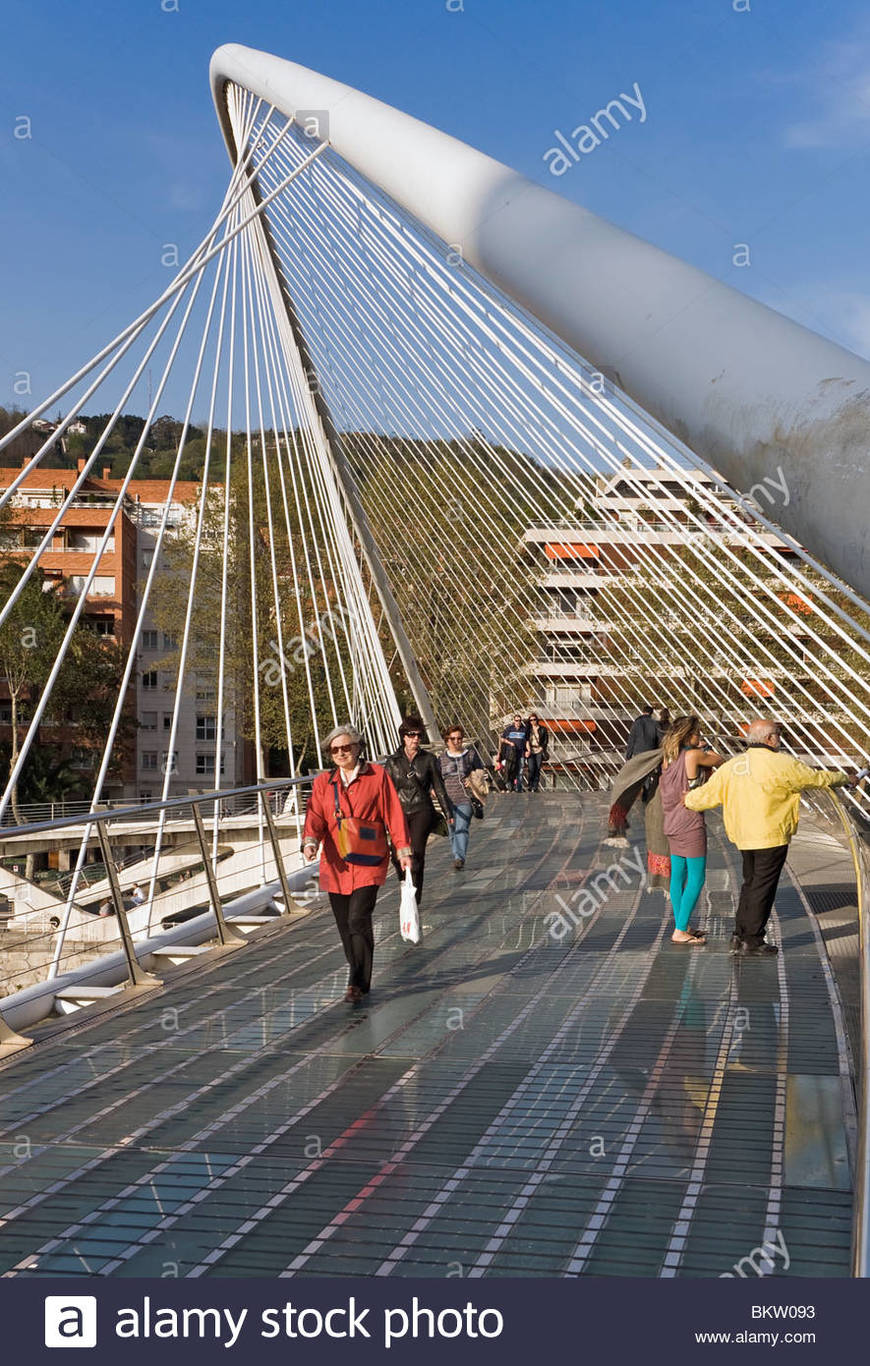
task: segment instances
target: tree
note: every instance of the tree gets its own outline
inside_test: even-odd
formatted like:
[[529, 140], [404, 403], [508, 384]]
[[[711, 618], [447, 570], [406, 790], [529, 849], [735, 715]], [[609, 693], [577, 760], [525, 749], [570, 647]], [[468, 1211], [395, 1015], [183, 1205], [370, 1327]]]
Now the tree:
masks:
[[[41, 570], [37, 569], [24, 587], [0, 630], [0, 669], [10, 697], [11, 723], [10, 772], [15, 768], [20, 751], [19, 727], [23, 720], [22, 710], [26, 700], [34, 700], [49, 676], [65, 631], [65, 623], [62, 605]], [[21, 579], [25, 566], [21, 561], [8, 560], [0, 565], [0, 601], [7, 602]], [[11, 803], [16, 820], [21, 823], [17, 781], [11, 788]]]
[[[258, 455], [253, 462], [254, 486], [249, 492], [244, 445], [234, 438], [226, 566], [227, 604], [224, 646], [226, 689], [224, 705], [233, 709], [238, 734], [256, 740], [254, 701], [254, 644], [256, 640], [263, 772], [268, 772], [269, 759], [285, 753], [291, 770], [319, 760], [315, 751], [315, 717], [321, 734], [333, 725], [327, 676], [339, 677], [339, 659], [347, 672], [350, 662], [340, 634], [322, 619], [338, 601], [333, 585], [328, 580], [313, 597], [306, 572], [306, 544], [298, 523], [291, 523], [289, 538], [284, 521], [281, 488], [273, 459], [266, 467]], [[198, 674], [215, 677], [221, 642], [221, 609], [224, 575], [224, 491], [216, 487], [206, 498], [184, 686], [192, 691]], [[187, 523], [166, 540], [151, 603], [157, 627], [180, 643], [183, 637], [193, 563], [195, 526]], [[180, 649], [176, 646], [156, 666], [179, 675]], [[251, 598], [251, 514], [254, 527], [253, 550], [257, 613], [254, 621]], [[285, 681], [293, 753], [289, 755], [283, 685]], [[273, 519], [268, 517], [264, 468], [268, 473]], [[276, 607], [272, 570], [274, 552], [280, 599]], [[302, 617], [301, 627], [296, 603], [298, 590]]]
[[[537, 595], [534, 567], [521, 552], [522, 534], [530, 523], [548, 515], [546, 500], [540, 497], [543, 469], [521, 453], [491, 446], [474, 434], [468, 442], [422, 441], [357, 433], [344, 437], [372, 532], [380, 549], [404, 624], [437, 717], [446, 725], [459, 719], [478, 738], [493, 732], [494, 719], [524, 701], [530, 685], [526, 669], [537, 648], [530, 608]], [[500, 469], [508, 496], [499, 496]], [[493, 498], [481, 499], [481, 489], [494, 490]], [[376, 445], [379, 459], [371, 458]]]

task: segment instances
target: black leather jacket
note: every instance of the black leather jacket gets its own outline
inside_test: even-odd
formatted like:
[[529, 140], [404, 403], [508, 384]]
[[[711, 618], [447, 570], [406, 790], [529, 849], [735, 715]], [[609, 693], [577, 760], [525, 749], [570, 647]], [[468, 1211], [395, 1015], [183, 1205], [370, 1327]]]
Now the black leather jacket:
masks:
[[431, 752], [420, 748], [413, 761], [409, 761], [403, 746], [386, 760], [384, 767], [396, 787], [403, 810], [407, 815], [433, 806], [432, 797], [433, 791], [445, 816], [449, 816], [452, 810], [437, 760]]

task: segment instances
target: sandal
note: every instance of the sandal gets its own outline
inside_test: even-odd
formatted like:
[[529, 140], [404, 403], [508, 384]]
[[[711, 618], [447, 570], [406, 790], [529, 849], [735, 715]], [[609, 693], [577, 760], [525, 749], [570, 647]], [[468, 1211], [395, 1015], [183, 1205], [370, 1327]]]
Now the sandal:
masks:
[[678, 939], [671, 935], [671, 942], [681, 946], [700, 946], [706, 944], [706, 937], [702, 935], [687, 932], [687, 937], [684, 939]]

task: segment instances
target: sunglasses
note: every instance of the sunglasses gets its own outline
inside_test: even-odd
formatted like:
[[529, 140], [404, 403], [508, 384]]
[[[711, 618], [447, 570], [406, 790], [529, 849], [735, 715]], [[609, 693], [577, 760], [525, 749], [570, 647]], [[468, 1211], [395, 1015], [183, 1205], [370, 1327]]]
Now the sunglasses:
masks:
[[333, 745], [330, 749], [330, 753], [336, 755], [334, 754], [348, 753], [352, 752], [355, 747], [353, 743], [348, 745]]
[[421, 738], [422, 732], [418, 731], [404, 731], [405, 738]]

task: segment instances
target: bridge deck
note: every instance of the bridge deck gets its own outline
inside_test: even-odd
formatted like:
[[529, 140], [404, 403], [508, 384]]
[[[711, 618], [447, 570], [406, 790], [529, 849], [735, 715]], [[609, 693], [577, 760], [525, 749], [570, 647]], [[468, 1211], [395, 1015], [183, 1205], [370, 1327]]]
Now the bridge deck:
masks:
[[727, 952], [737, 861], [712, 828], [709, 894], [702, 904], [709, 946], [688, 950], [670, 944], [667, 908], [626, 858], [627, 879], [579, 924], [575, 938], [558, 943], [545, 933], [544, 917], [624, 851], [600, 847], [604, 799], [550, 794], [495, 798], [484, 825], [475, 824], [468, 868], [455, 875], [442, 843], [430, 854], [422, 947], [404, 947], [397, 934], [394, 884], [379, 899], [375, 989], [365, 1009], [336, 1004], [346, 977], [329, 909], [268, 931], [236, 955], [180, 970], [158, 994], [48, 1035], [0, 1072], [0, 1271], [7, 1275], [566, 1275], [711, 1275], [762, 1274], [848, 1275], [852, 1200], [848, 1149], [853, 1121], [845, 1037], [830, 970], [797, 885], [784, 875], [773, 931], [785, 948], [778, 960], [734, 964]]

